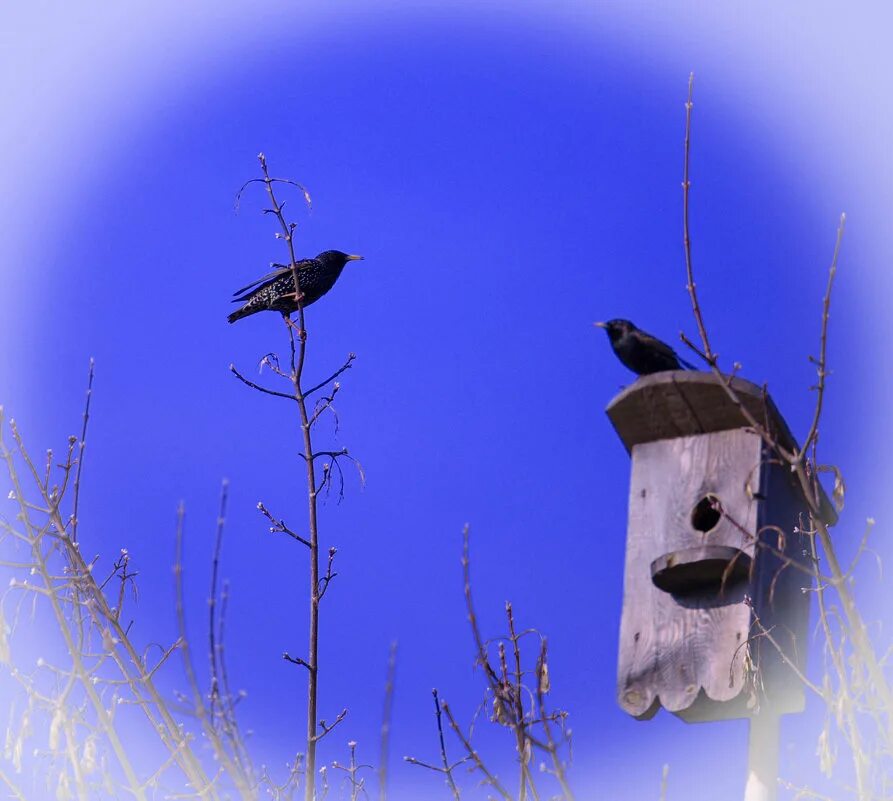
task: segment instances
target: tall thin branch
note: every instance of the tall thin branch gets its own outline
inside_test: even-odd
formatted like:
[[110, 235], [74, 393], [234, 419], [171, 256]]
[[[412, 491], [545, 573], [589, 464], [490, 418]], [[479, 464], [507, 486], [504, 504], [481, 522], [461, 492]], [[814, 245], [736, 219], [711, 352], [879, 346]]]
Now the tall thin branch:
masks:
[[394, 697], [397, 660], [397, 642], [393, 641], [390, 646], [385, 687], [380, 735], [378, 775], [379, 801], [387, 801], [387, 787], [389, 752], [393, 703]]
[[[329, 378], [305, 391], [302, 384], [306, 355], [307, 333], [305, 322], [303, 296], [294, 241], [295, 223], [288, 223], [283, 212], [284, 205], [276, 197], [276, 185], [281, 183], [299, 188], [309, 206], [310, 198], [305, 188], [293, 181], [275, 178], [270, 175], [264, 153], [258, 155], [262, 177], [246, 182], [239, 194], [250, 184], [262, 182], [269, 200], [269, 207], [263, 211], [275, 217], [281, 230], [275, 235], [286, 243], [295, 290], [294, 299], [298, 321], [292, 322], [290, 314], [282, 314], [288, 334], [291, 370], [287, 376], [293, 386], [290, 396], [256, 385], [231, 368], [243, 382], [264, 393], [281, 397], [291, 397], [297, 404], [299, 410], [303, 456], [305, 462], [308, 523], [306, 538], [292, 532], [282, 524], [274, 529], [288, 533], [309, 548], [309, 613], [307, 657], [292, 657], [286, 651], [284, 658], [307, 669], [307, 706], [305, 764], [305, 801], [314, 801], [316, 795], [317, 743], [345, 717], [346, 710], [339, 714], [334, 724], [327, 726], [318, 717], [319, 659], [319, 628], [320, 602], [334, 575], [331, 570], [332, 549], [325, 577], [320, 575], [320, 554], [317, 499], [320, 490], [315, 477], [315, 454], [312, 445], [311, 429], [318, 416], [308, 414], [307, 397], [333, 380], [351, 366], [354, 356], [350, 354], [345, 364]], [[282, 376], [277, 359], [273, 369]]]
[[498, 779], [485, 765], [478, 752], [472, 745], [468, 737], [463, 733], [446, 702], [441, 702], [441, 709], [446, 716], [450, 726], [476, 768], [484, 777], [485, 782], [491, 786], [505, 801], [513, 801], [511, 796]]
[[220, 693], [220, 677], [217, 636], [218, 631], [217, 616], [217, 604], [219, 565], [226, 515], [226, 507], [228, 496], [228, 482], [224, 480], [221, 488], [220, 505], [217, 520], [216, 533], [212, 561], [210, 592], [208, 601], [209, 617], [208, 625], [209, 647], [209, 664], [211, 685], [209, 694], [210, 712], [212, 724], [216, 716]]
[[691, 120], [693, 105], [693, 90], [694, 72], [689, 75], [688, 96], [685, 106], [686, 112], [686, 120], [684, 145], [683, 196], [683, 228], [684, 248], [687, 277], [687, 287], [703, 348], [705, 360], [712, 366], [716, 364], [716, 356], [712, 351], [700, 308], [696, 287], [693, 274], [689, 220], [690, 170], [690, 148]]
[[[703, 353], [683, 336], [684, 341], [704, 358], [729, 398], [737, 405], [747, 422], [790, 469], [799, 487], [809, 514], [810, 528], [806, 533], [814, 546], [817, 540], [829, 569], [819, 572], [819, 549], [814, 549], [813, 560], [816, 567], [816, 590], [819, 596], [820, 616], [840, 686], [842, 709], [834, 712], [853, 748], [860, 799], [870, 794], [862, 764], [863, 750], [851, 691], [858, 683], [858, 691], [865, 696], [862, 702], [879, 724], [884, 752], [893, 754], [893, 693], [854, 597], [848, 573], [843, 570], [830, 535], [818, 474], [822, 467], [815, 456], [827, 379], [827, 338], [831, 299], [846, 216], [841, 214], [832, 261], [823, 301], [819, 356], [815, 361], [818, 373], [817, 394], [813, 418], [802, 447], [790, 450], [782, 445], [777, 437], [750, 414], [740, 401], [730, 378], [720, 371], [716, 355], [710, 347], [692, 273], [688, 224], [689, 178], [689, 152], [693, 77], [690, 77], [686, 116], [685, 161], [683, 188], [684, 241], [688, 279], [687, 287], [703, 347]], [[841, 623], [852, 648], [846, 661], [827, 623], [831, 609], [823, 596], [829, 586], [836, 591], [842, 612]], [[853, 672], [864, 669], [868, 680], [853, 677]]]
[[818, 382], [816, 386], [816, 400], [813, 419], [803, 444], [797, 455], [797, 460], [802, 461], [817, 437], [823, 406], [827, 373], [827, 339], [830, 311], [831, 295], [837, 271], [837, 266], [840, 249], [845, 227], [846, 215], [841, 213], [831, 265], [829, 270], [825, 294], [823, 299], [819, 357], [816, 363]]
[[460, 792], [458, 787], [452, 774], [453, 768], [448, 759], [445, 743], [442, 720], [442, 709], [441, 704], [437, 690], [435, 688], [432, 692], [435, 706], [435, 712], [442, 766], [442, 770], [446, 777], [446, 781], [455, 801], [459, 801], [460, 797]]
[[91, 403], [95, 361], [91, 358], [89, 362], [88, 378], [85, 404], [81, 434], [79, 442], [79, 450], [73, 490], [72, 531], [71, 537], [72, 542], [77, 542], [78, 520], [81, 478], [85, 454], [86, 437]]

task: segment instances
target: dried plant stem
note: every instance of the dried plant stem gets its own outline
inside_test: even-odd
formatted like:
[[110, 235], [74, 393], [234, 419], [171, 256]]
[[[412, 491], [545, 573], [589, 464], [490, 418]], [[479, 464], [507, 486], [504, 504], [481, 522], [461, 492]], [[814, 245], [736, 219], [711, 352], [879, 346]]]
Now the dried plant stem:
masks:
[[387, 801], [387, 789], [388, 767], [392, 712], [394, 695], [397, 658], [397, 644], [395, 640], [390, 646], [385, 687], [380, 735], [378, 774], [379, 801]]
[[89, 364], [87, 388], [81, 435], [79, 442], [77, 466], [73, 488], [72, 528], [71, 537], [72, 542], [77, 542], [77, 538], [79, 506], [81, 479], [85, 453], [86, 437], [88, 425], [95, 365], [94, 359], [90, 358]]
[[575, 801], [575, 797], [569, 784], [567, 778], [566, 766], [561, 759], [553, 733], [550, 719], [545, 702], [545, 692], [548, 685], [547, 660], [547, 642], [544, 636], [541, 642], [541, 649], [537, 664], [537, 682], [536, 697], [538, 714], [541, 721], [546, 739], [545, 748], [551, 759], [553, 772], [560, 785], [565, 801]]
[[331, 763], [333, 768], [341, 771], [346, 775], [346, 779], [350, 790], [350, 801], [357, 801], [362, 796], [367, 797], [365, 786], [365, 779], [359, 776], [360, 771], [364, 769], [371, 769], [370, 765], [362, 764], [358, 763], [356, 756], [356, 749], [357, 745], [356, 741], [350, 741], [348, 744], [350, 755], [350, 760], [347, 766], [336, 762]]
[[441, 707], [454, 733], [461, 743], [466, 752], [478, 771], [484, 776], [485, 782], [491, 786], [505, 801], [513, 801], [512, 797], [495, 776], [487, 768], [477, 751], [462, 731], [454, 717], [447, 703], [443, 702]]
[[220, 685], [218, 647], [216, 640], [217, 630], [217, 605], [219, 564], [225, 520], [228, 491], [228, 482], [224, 481], [221, 490], [220, 506], [218, 515], [214, 549], [212, 559], [211, 583], [208, 601], [209, 617], [208, 629], [209, 641], [209, 667], [211, 683], [209, 696], [210, 712], [213, 721], [220, 698]]
[[447, 755], [442, 722], [442, 708], [437, 689], [432, 690], [435, 707], [435, 712], [442, 769], [448, 786], [455, 801], [459, 801], [460, 797], [460, 792], [453, 776], [453, 770], [456, 766], [450, 764]]
[[669, 764], [664, 764], [662, 771], [660, 792], [659, 801], [666, 801], [667, 796], [669, 769]]
[[[89, 410], [93, 370], [91, 365], [78, 460], [72, 458], [77, 438], [70, 437], [67, 459], [60, 467], [63, 473], [61, 487], [50, 486], [49, 472], [43, 480], [30, 457], [15, 423], [9, 422], [18, 452], [34, 480], [44, 504], [39, 507], [26, 501], [12, 456], [2, 437], [2, 409], [0, 413], [0, 454], [5, 460], [21, 510], [20, 518], [30, 535], [24, 538], [31, 548], [35, 566], [44, 581], [43, 588], [28, 586], [47, 597], [73, 663], [61, 702], [71, 693], [74, 680], [83, 685], [90, 706], [94, 709], [100, 730], [107, 739], [127, 779], [131, 793], [142, 799], [148, 784], [137, 782], [136, 773], [114, 725], [113, 710], [106, 710], [97, 689], [98, 669], [108, 658], [118, 667], [122, 678], [117, 680], [103, 679], [103, 683], [125, 685], [130, 688], [133, 698], [192, 787], [212, 800], [218, 796], [186, 738], [153, 681], [153, 675], [174, 649], [170, 648], [152, 668], [138, 652], [121, 622], [123, 587], [127, 575], [125, 562], [117, 608], [111, 608], [103, 592], [104, 583], [98, 584], [92, 573], [93, 563], [88, 565], [81, 556], [78, 544], [68, 535], [67, 526], [74, 528], [74, 515], [63, 521], [61, 506], [73, 471], [79, 483]], [[84, 661], [88, 654], [85, 637], [87, 619], [102, 636], [103, 647], [96, 664], [88, 669]], [[59, 578], [49, 568], [47, 557], [57, 552], [61, 553], [67, 565], [63, 585], [56, 584]], [[29, 516], [32, 510], [47, 516], [45, 525], [38, 527]], [[70, 604], [72, 620], [67, 620], [62, 602]], [[46, 538], [52, 539], [52, 546], [44, 554], [43, 545]], [[81, 783], [75, 770], [76, 790]]]
[[[492, 721], [512, 731], [518, 760], [518, 801], [539, 801], [541, 795], [531, 767], [535, 748], [547, 753], [552, 763], [551, 769], [542, 763], [539, 772], [554, 776], [561, 789], [561, 796], [551, 795], [546, 797], [575, 801], [567, 779], [566, 766], [562, 761], [553, 726], [557, 726], [563, 739], [570, 749], [570, 730], [565, 727], [566, 712], [547, 710], [545, 696], [550, 690], [545, 639], [535, 629], [517, 630], [512, 603], [506, 602], [505, 609], [509, 635], [498, 639], [497, 658], [491, 662], [488, 651], [489, 641], [484, 640], [477, 620], [471, 591], [470, 530], [466, 524], [463, 531], [462, 568], [467, 615], [475, 645], [476, 665], [482, 666], [487, 682], [487, 694], [493, 705]], [[443, 709], [454, 731], [465, 749], [468, 758], [500, 795], [506, 792], [486, 766], [478, 752], [471, 747], [471, 738], [460, 733], [445, 703]], [[528, 635], [538, 636], [541, 644], [533, 673], [537, 685], [532, 689], [524, 680], [531, 672], [523, 669], [521, 639]], [[530, 699], [529, 709], [524, 699]]]
[[512, 603], [506, 603], [506, 611], [509, 628], [509, 635], [512, 646], [514, 665], [514, 679], [511, 693], [514, 706], [514, 714], [513, 727], [516, 738], [516, 746], [519, 758], [520, 770], [520, 783], [519, 800], [523, 801], [526, 797], [528, 785], [535, 801], [540, 799], [530, 769], [530, 761], [531, 739], [528, 734], [525, 714], [523, 704], [523, 675], [520, 652], [519, 637], [516, 631]]
[[[212, 561], [208, 622], [210, 690], [208, 694], [208, 721], [216, 730], [218, 723], [229, 744], [233, 762], [247, 786], [255, 786], [253, 766], [240, 732], [236, 718], [224, 660], [224, 620], [227, 590], [225, 585], [221, 601], [221, 607], [218, 613], [218, 598], [219, 566], [225, 525], [229, 486], [229, 482], [225, 479], [222, 484]], [[186, 641], [185, 632], [182, 632], [182, 641]], [[182, 530], [178, 535], [182, 539]]]
[[477, 662], [485, 671], [488, 683], [493, 691], [498, 689], [500, 680], [490, 665], [485, 644], [479, 628], [474, 608], [471, 590], [470, 557], [470, 527], [466, 524], [463, 529], [463, 548], [462, 561], [464, 588], [464, 595], [466, 603], [467, 617], [475, 643], [477, 654]]
[[9, 793], [9, 797], [16, 799], [19, 801], [27, 801], [26, 797], [20, 789], [1, 767], [0, 769], [0, 779], [6, 786]]
[[[89, 671], [83, 663], [81, 650], [73, 639], [61, 602], [55, 589], [54, 581], [40, 546], [40, 538], [35, 538], [32, 551], [39, 575], [72, 662], [72, 673], [77, 676], [101, 727], [125, 776], [129, 790], [140, 801], [147, 799], [130, 758], [109, 713], [90, 678]], [[13, 460], [12, 454], [2, 441], [2, 433], [0, 433], [0, 448], [7, 465], [20, 511], [20, 519], [29, 531], [35, 529], [20, 481]], [[24, 457], [28, 462], [23, 445], [14, 428], [14, 436]], [[41, 479], [32, 466], [32, 470], [39, 484]], [[54, 501], [46, 497], [48, 507], [52, 507]], [[64, 528], [59, 528], [59, 532], [64, 532]], [[0, 428], [3, 421], [0, 416]]]
[[[40, 593], [50, 600], [52, 610], [73, 662], [70, 677], [79, 682], [96, 714], [100, 729], [106, 737], [122, 767], [131, 790], [138, 797], [143, 797], [144, 787], [139, 785], [131, 762], [114, 726], [111, 712], [106, 710], [95, 688], [92, 672], [84, 665], [82, 608], [87, 608], [97, 627], [105, 633], [105, 625], [111, 626], [138, 665], [142, 664], [110, 609], [77, 548], [67, 537], [59, 508], [73, 466], [72, 457], [74, 438], [70, 441], [68, 458], [63, 468], [66, 477], [60, 490], [50, 489], [48, 483], [41, 480], [15, 425], [11, 421], [13, 436], [20, 454], [34, 478], [46, 506], [39, 510], [49, 516], [46, 526], [38, 527], [31, 520], [29, 512], [37, 507], [24, 501], [21, 485], [10, 452], [5, 446], [0, 432], [0, 451], [4, 456], [21, 510], [20, 519], [32, 536], [26, 539], [31, 545], [35, 568], [45, 583]], [[49, 569], [42, 546], [44, 536], [52, 536], [62, 548], [74, 579], [67, 585], [71, 590], [71, 600], [78, 640], [74, 640], [62, 606], [60, 589], [53, 584], [56, 578]], [[123, 683], [130, 684], [138, 703], [160, 735], [164, 744], [174, 752], [176, 746], [163, 728], [154, 720], [154, 716], [142, 694], [143, 685], [141, 680], [149, 677], [132, 677], [116, 649], [110, 646], [109, 654], [119, 667], [124, 677]], [[192, 774], [197, 779], [202, 779], [200, 773]], [[153, 703], [162, 702], [157, 695]], [[196, 786], [203, 786], [200, 780]]]
[[[831, 631], [827, 605], [825, 583], [817, 575], [815, 583], [817, 602], [819, 610], [819, 619], [825, 639], [826, 647], [837, 675], [840, 700], [840, 713], [846, 722], [846, 727], [852, 746], [857, 791], [859, 799], [866, 798], [867, 779], [859, 726], [856, 717], [855, 704], [850, 692], [844, 654], [835, 644], [835, 639]], [[811, 556], [818, 574], [818, 553], [814, 538], [810, 538]], [[826, 702], [833, 703], [830, 697]]]
[[443, 725], [443, 708], [438, 691], [435, 687], [432, 691], [434, 703], [439, 746], [440, 766], [427, 763], [410, 756], [403, 757], [406, 762], [444, 775], [446, 783], [449, 788], [454, 801], [460, 801], [461, 793], [453, 775], [455, 768], [469, 760], [472, 757], [466, 756], [454, 763], [450, 763], [447, 754]]
[[183, 564], [182, 555], [184, 536], [185, 509], [182, 502], [177, 509], [176, 554], [174, 570], [176, 597], [176, 613], [180, 647], [185, 674], [193, 696], [193, 711], [202, 727], [214, 750], [227, 770], [234, 775], [240, 790], [243, 794], [250, 793], [250, 782], [231, 760], [222, 742], [215, 726], [211, 711], [207, 707], [193, 664], [187, 635], [183, 586]]

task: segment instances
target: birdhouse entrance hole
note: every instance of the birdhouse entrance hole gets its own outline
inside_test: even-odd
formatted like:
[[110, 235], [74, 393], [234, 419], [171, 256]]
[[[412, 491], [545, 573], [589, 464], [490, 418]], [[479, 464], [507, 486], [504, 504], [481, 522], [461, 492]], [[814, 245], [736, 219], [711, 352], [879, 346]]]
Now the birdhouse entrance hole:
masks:
[[706, 534], [713, 530], [718, 524], [722, 517], [722, 506], [718, 497], [712, 494], [708, 494], [703, 497], [694, 507], [691, 513], [691, 523], [694, 529]]

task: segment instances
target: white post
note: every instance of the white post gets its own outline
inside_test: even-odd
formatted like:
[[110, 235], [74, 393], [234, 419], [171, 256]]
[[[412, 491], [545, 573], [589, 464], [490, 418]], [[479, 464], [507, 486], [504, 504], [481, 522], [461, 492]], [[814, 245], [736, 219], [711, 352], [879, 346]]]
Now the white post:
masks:
[[776, 801], [777, 791], [780, 717], [765, 710], [749, 718], [749, 746], [748, 775], [744, 799], [748, 801]]

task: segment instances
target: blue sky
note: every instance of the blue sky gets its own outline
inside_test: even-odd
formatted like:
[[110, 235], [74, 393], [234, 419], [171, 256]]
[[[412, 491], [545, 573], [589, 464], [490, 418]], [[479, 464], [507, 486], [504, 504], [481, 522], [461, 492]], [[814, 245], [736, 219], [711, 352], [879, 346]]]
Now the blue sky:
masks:
[[[292, 198], [302, 255], [334, 247], [367, 257], [348, 266], [333, 293], [308, 311], [310, 376], [324, 376], [352, 350], [358, 361], [342, 382], [339, 432], [321, 427], [319, 441], [348, 446], [366, 467], [366, 488], [348, 478], [346, 500], [322, 508], [322, 539], [339, 547], [339, 574], [323, 610], [323, 717], [348, 705], [351, 717], [326, 745], [325, 758], [344, 758], [343, 741], [353, 737], [374, 756], [388, 643], [401, 642], [391, 767], [397, 796], [438, 791], [437, 778], [396, 763], [404, 753], [430, 759], [437, 748], [428, 692], [434, 685], [469, 719], [483, 691], [464, 618], [459, 561], [462, 524], [471, 523], [478, 611], [488, 632], [500, 632], [503, 601], [511, 598], [522, 621], [549, 634], [554, 695], [572, 713], [579, 797], [640, 798], [657, 795], [662, 764], [671, 763], [670, 798], [735, 797], [744, 781], [745, 727], [739, 722], [689, 727], [664, 713], [647, 724], [628, 719], [613, 702], [629, 462], [602, 409], [629, 377], [591, 321], [626, 316], [668, 341], [693, 328], [685, 287], [680, 228], [683, 107], [688, 71], [696, 71], [692, 233], [699, 284], [716, 349], [758, 384], [765, 381], [796, 432], [808, 425], [820, 302], [840, 211], [849, 213], [831, 333], [832, 378], [822, 449], [849, 477], [848, 509], [838, 529], [845, 552], [869, 514], [885, 526], [890, 379], [886, 364], [891, 156], [885, 148], [893, 121], [880, 21], [863, 11], [840, 21], [829, 3], [803, 15], [763, 5], [629, 4], [554, 5], [338, 4], [327, 7], [267, 2], [250, 12], [230, 3], [120, 11], [88, 4], [42, 19], [48, 7], [20, 8], [2, 21], [4, 89], [10, 100], [0, 142], [5, 234], [0, 250], [0, 399], [38, 453], [78, 428], [88, 358], [98, 360], [80, 536], [99, 554], [128, 547], [141, 572], [137, 635], [147, 642], [174, 637], [171, 573], [175, 508], [186, 502], [190, 625], [201, 631], [220, 480], [231, 480], [230, 512], [222, 570], [232, 584], [229, 654], [233, 679], [250, 693], [242, 711], [263, 760], [278, 766], [298, 748], [304, 704], [303, 675], [279, 657], [305, 643], [303, 552], [268, 534], [255, 503], [298, 522], [304, 511], [296, 424], [286, 407], [246, 390], [227, 371], [231, 361], [250, 374], [264, 352], [284, 349], [282, 325], [273, 314], [226, 325], [229, 295], [285, 256], [257, 194], [233, 211], [234, 191], [257, 172], [255, 155], [263, 149], [275, 173], [302, 181], [315, 198], [309, 217]], [[811, 783], [821, 709], [812, 709], [784, 729], [786, 776]], [[709, 787], [697, 781], [706, 761], [726, 766]], [[877, 578], [866, 570], [864, 596], [873, 604]]]

